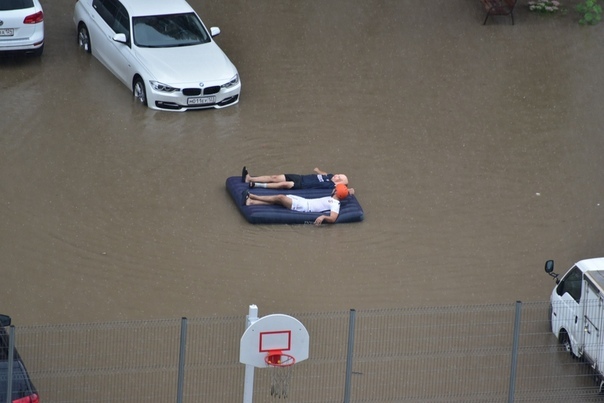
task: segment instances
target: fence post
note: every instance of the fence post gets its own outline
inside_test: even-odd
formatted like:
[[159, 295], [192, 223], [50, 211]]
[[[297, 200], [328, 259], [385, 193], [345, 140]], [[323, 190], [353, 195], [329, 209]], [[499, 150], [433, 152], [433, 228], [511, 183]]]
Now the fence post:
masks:
[[[253, 403], [254, 379], [254, 372], [255, 368], [253, 364], [246, 363], [245, 370], [243, 401], [245, 403]], [[248, 314], [246, 317], [246, 331], [255, 323], [261, 319], [258, 316], [258, 307], [253, 304], [249, 306]], [[241, 349], [245, 346], [242, 340], [240, 347], [240, 362], [241, 360]]]
[[350, 401], [351, 380], [352, 370], [352, 365], [354, 346], [355, 322], [356, 317], [356, 313], [355, 309], [350, 309], [349, 321], [348, 344], [347, 352], [346, 371], [345, 386], [344, 399], [344, 403], [349, 403]]
[[517, 366], [517, 358], [518, 354], [519, 340], [521, 312], [522, 302], [518, 300], [516, 303], [515, 318], [513, 338], [512, 356], [510, 372], [509, 388], [508, 397], [508, 402], [513, 403], [515, 396], [515, 389]]
[[182, 317], [181, 321], [180, 344], [179, 360], [178, 373], [177, 396], [177, 403], [182, 403], [183, 399], [184, 374], [185, 358], [186, 345], [187, 329], [187, 317]]

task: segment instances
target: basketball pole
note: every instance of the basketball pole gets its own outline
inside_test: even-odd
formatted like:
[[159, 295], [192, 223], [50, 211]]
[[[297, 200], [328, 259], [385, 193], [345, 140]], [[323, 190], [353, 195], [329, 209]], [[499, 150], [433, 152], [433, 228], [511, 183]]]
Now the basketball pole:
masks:
[[[253, 399], [254, 377], [254, 366], [246, 363], [245, 371], [244, 392], [243, 399], [243, 403], [252, 403]], [[249, 305], [249, 312], [246, 318], [246, 329], [250, 327], [254, 323], [259, 320], [258, 315], [258, 307], [255, 305]]]

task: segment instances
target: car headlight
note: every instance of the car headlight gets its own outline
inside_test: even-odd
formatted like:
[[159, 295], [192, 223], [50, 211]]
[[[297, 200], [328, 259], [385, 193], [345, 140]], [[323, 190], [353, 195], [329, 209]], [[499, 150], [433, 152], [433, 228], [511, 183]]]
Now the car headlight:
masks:
[[151, 87], [155, 90], [164, 92], [168, 92], [168, 93], [180, 91], [180, 89], [179, 88], [175, 88], [169, 85], [156, 81], [150, 80]]
[[227, 89], [236, 85], [239, 83], [239, 77], [237, 73], [231, 80], [221, 86], [221, 88], [223, 88]]

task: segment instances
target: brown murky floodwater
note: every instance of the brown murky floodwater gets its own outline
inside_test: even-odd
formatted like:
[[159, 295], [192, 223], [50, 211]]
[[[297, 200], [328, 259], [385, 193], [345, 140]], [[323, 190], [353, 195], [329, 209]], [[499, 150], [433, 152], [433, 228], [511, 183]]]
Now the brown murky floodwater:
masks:
[[[231, 108], [182, 114], [147, 110], [133, 102], [128, 90], [95, 59], [78, 51], [72, 19], [73, 0], [45, 1], [47, 42], [43, 58], [0, 60], [0, 262], [2, 293], [0, 311], [12, 315], [16, 325], [247, 314], [248, 304], [258, 304], [261, 315], [276, 312], [305, 312], [396, 307], [547, 301], [553, 282], [542, 272], [543, 261], [554, 257], [560, 272], [578, 259], [604, 254], [604, 129], [603, 96], [604, 26], [580, 27], [575, 14], [547, 19], [530, 13], [520, 1], [514, 27], [505, 16], [483, 24], [480, 2], [467, 0], [191, 1], [208, 26], [219, 26], [223, 33], [216, 39], [240, 71], [243, 84], [241, 103]], [[224, 187], [226, 177], [240, 174], [243, 164], [254, 174], [309, 172], [315, 167], [348, 175], [366, 214], [363, 223], [326, 226], [250, 225], [241, 217]]]

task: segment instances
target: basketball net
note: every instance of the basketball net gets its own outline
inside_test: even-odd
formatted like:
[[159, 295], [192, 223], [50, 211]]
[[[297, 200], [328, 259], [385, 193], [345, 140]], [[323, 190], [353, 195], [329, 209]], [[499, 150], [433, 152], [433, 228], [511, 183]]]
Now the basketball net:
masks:
[[280, 351], [272, 351], [266, 356], [265, 361], [271, 372], [271, 396], [278, 398], [287, 398], [289, 383], [293, 373], [293, 368], [295, 363], [295, 359], [292, 355], [285, 354]]

